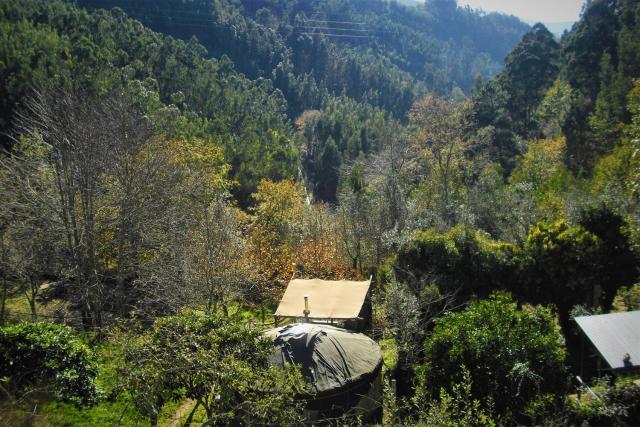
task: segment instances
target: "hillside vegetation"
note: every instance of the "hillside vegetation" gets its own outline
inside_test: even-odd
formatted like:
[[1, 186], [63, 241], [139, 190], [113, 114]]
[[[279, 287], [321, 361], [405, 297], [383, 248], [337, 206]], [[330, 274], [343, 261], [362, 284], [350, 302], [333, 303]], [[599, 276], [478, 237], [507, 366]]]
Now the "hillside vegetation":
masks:
[[[412, 7], [392, 1], [302, 0], [128, 0], [0, 0], [0, 177], [0, 423], [47, 425], [128, 425], [202, 422], [217, 425], [300, 425], [304, 379], [296, 368], [277, 372], [268, 363], [271, 344], [262, 334], [290, 278], [373, 279], [370, 335], [381, 343], [386, 358], [385, 375], [395, 380], [395, 394], [387, 387], [384, 404], [386, 425], [632, 425], [640, 410], [635, 377], [601, 378], [594, 359], [585, 360], [573, 316], [640, 309], [640, 4], [631, 0], [590, 0], [572, 30], [558, 40], [541, 23], [529, 27], [515, 18], [460, 8], [453, 0], [431, 0]], [[596, 400], [572, 380], [579, 373], [595, 387]]]

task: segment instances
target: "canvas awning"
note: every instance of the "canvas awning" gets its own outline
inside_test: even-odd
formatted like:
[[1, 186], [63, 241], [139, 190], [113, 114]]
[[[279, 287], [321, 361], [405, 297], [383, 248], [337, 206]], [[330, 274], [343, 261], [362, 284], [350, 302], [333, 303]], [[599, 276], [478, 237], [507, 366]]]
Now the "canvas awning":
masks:
[[345, 320], [358, 318], [365, 301], [370, 285], [370, 280], [364, 281], [332, 281], [316, 279], [294, 279], [289, 284], [274, 316], [279, 317], [285, 317], [300, 318], [304, 317], [305, 304], [304, 297], [308, 295], [309, 318], [316, 319], [322, 319]]
[[576, 317], [575, 319], [578, 325], [612, 369], [636, 368], [640, 366], [640, 310], [631, 312], [613, 313], [608, 314]]

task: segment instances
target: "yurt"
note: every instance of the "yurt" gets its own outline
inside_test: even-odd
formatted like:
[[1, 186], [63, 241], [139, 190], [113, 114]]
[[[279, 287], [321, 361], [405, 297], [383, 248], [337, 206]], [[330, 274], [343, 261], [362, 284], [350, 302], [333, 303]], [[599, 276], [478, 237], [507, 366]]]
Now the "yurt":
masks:
[[337, 424], [346, 420], [359, 418], [365, 424], [381, 423], [382, 419], [382, 402], [383, 394], [381, 378], [382, 356], [379, 346], [366, 335], [327, 325], [307, 323], [296, 323], [268, 331], [267, 335], [273, 339], [275, 347], [271, 363], [278, 368], [293, 364], [300, 366], [307, 388], [307, 394], [301, 397], [305, 399], [305, 417], [308, 424], [319, 425]]

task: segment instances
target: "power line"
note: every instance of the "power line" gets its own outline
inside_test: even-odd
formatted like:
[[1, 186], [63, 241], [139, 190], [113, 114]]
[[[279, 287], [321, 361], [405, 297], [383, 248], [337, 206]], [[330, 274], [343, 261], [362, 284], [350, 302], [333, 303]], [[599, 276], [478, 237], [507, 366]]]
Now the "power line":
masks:
[[[187, 10], [176, 10], [155, 8], [151, 8], [136, 6], [119, 6], [115, 5], [110, 8], [103, 4], [95, 2], [80, 2], [79, 5], [85, 8], [101, 9], [110, 12], [117, 8], [124, 10], [126, 12], [130, 10], [144, 12], [144, 16], [155, 16], [165, 18], [172, 18], [176, 17], [193, 18], [193, 22], [210, 23], [219, 23], [210, 13], [210, 18], [203, 14], [198, 12], [191, 12]], [[316, 19], [303, 19], [302, 22], [313, 22], [312, 27], [321, 24], [363, 25], [367, 25], [367, 22], [345, 21], [317, 20]], [[214, 11], [208, 11], [209, 13]]]
[[[142, 23], [166, 25], [175, 27], [194, 28], [206, 29], [211, 30], [212, 26], [221, 24], [215, 19], [208, 19], [199, 14], [185, 11], [164, 11], [157, 9], [150, 9], [142, 7], [128, 6], [123, 8], [129, 17]], [[307, 19], [302, 22], [310, 22], [317, 23], [307, 26], [293, 26], [293, 30], [292, 34], [305, 35], [320, 35], [328, 37], [345, 38], [377, 38], [383, 35], [383, 31], [374, 31], [364, 28], [348, 28], [331, 26], [330, 24], [362, 26], [368, 24], [363, 22], [322, 20], [312, 19]], [[114, 8], [108, 9], [103, 5], [95, 3], [85, 3], [80, 4], [84, 7], [99, 10], [104, 10], [111, 13]], [[359, 34], [343, 34], [348, 33], [361, 33]]]
[[370, 30], [368, 29], [353, 29], [349, 28], [329, 27], [318, 27], [310, 26], [304, 27], [300, 26], [298, 27], [294, 27], [294, 31], [295, 29], [316, 30], [332, 30], [341, 31], [362, 32], [370, 32]]
[[338, 37], [357, 38], [372, 38], [372, 36], [366, 35], [353, 35], [337, 34], [333, 34], [314, 32], [306, 32], [304, 33], [299, 33], [297, 34], [304, 35], [320, 35], [330, 37]]
[[327, 23], [338, 24], [360, 25], [366, 25], [368, 24], [364, 22], [346, 21], [340, 21], [320, 20], [308, 19], [304, 19], [304, 21], [309, 22]]
[[[218, 24], [219, 22], [212, 17], [210, 18], [199, 13], [195, 13], [184, 10], [165, 10], [154, 8], [152, 9], [143, 7], [129, 6], [121, 7], [125, 12], [132, 11], [140, 11], [140, 15], [135, 12], [131, 14], [127, 13], [131, 17], [136, 19], [157, 18], [162, 18], [170, 20], [174, 22], [176, 18], [187, 18], [190, 22], [197, 23], [207, 23]], [[312, 27], [319, 27], [326, 24], [326, 29], [334, 29], [360, 31], [366, 31], [366, 29], [350, 28], [341, 28], [333, 26], [328, 26], [328, 24], [350, 25], [368, 25], [364, 22], [345, 21], [317, 20], [313, 19], [304, 19], [303, 22], [316, 23], [307, 26]], [[111, 13], [115, 7], [120, 8], [119, 6], [114, 6], [110, 9], [99, 3], [83, 2], [79, 5], [86, 8], [92, 8], [98, 10], [104, 10]], [[298, 28], [303, 27], [303, 25], [294, 25], [293, 28]]]
[[344, 36], [377, 38], [383, 37], [383, 32], [355, 32], [357, 33], [350, 32], [344, 33], [338, 30], [332, 29], [319, 30], [313, 29], [298, 29], [293, 32], [293, 34], [318, 34], [316, 35], [334, 34]]

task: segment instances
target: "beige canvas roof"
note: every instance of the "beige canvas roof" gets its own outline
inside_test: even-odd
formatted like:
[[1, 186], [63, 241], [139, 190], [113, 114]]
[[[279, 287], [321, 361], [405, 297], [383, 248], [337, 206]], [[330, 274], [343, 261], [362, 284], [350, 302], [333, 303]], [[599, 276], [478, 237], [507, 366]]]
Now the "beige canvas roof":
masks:
[[295, 279], [290, 282], [280, 303], [274, 315], [280, 317], [304, 317], [304, 297], [308, 295], [310, 318], [319, 319], [353, 319], [358, 317], [363, 305], [370, 286], [370, 280], [364, 281], [331, 281], [316, 279]]

